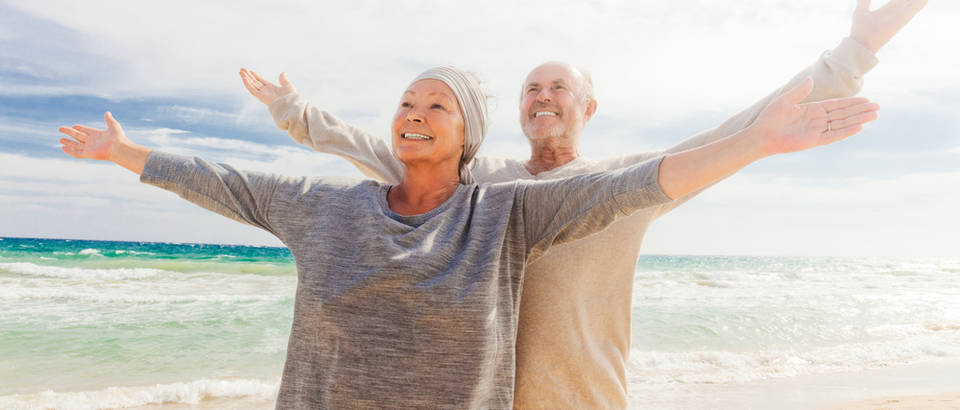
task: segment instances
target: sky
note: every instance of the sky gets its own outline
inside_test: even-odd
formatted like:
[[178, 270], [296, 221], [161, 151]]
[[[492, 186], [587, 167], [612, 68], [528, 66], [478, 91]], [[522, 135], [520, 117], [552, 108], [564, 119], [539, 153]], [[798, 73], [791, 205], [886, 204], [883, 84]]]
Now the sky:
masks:
[[[581, 138], [584, 157], [599, 158], [666, 148], [731, 116], [773, 91], [848, 35], [855, 0], [649, 1], [430, 2], [176, 1], [157, 2], [48, 0], [21, 2], [0, 0], [0, 236], [280, 245], [270, 234], [205, 211], [168, 192], [140, 183], [135, 175], [113, 164], [69, 158], [59, 150], [57, 127], [81, 124], [103, 128], [103, 112], [112, 111], [134, 142], [156, 149], [198, 156], [244, 168], [294, 175], [360, 175], [346, 161], [300, 147], [274, 125], [265, 107], [245, 91], [236, 72], [246, 66], [272, 79], [285, 70], [305, 99], [372, 133], [385, 136], [400, 95], [414, 75], [435, 65], [452, 64], [477, 72], [494, 98], [489, 135], [479, 154], [522, 159], [530, 153], [518, 123], [519, 85], [528, 71], [543, 61], [565, 60], [591, 70], [600, 107]], [[881, 63], [868, 74], [861, 94], [881, 104], [880, 118], [850, 140], [802, 153], [762, 160], [712, 188], [654, 223], [644, 240], [644, 254], [676, 254], [956, 257], [960, 236], [960, 57], [954, 41], [960, 37], [960, 2], [931, 0], [927, 8], [877, 55]]]

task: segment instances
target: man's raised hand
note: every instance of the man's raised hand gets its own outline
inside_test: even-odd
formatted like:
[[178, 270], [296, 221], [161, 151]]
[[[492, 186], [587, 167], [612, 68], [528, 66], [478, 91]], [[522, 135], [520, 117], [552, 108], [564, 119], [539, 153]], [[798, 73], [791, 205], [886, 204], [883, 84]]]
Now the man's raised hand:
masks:
[[279, 77], [279, 85], [274, 84], [264, 79], [254, 71], [243, 68], [239, 73], [244, 85], [250, 93], [263, 103], [268, 105], [278, 98], [296, 92], [295, 88], [289, 81], [285, 72], [281, 73]]
[[882, 47], [914, 17], [927, 4], [927, 0], [891, 0], [878, 9], [871, 11], [871, 0], [858, 0], [856, 9], [854, 13], [850, 37], [875, 53]]

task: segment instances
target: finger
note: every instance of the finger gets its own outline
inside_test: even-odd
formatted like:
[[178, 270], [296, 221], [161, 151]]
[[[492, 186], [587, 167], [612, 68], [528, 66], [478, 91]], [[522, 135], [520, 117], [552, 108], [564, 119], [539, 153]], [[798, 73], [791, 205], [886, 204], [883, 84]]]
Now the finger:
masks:
[[901, 1], [900, 7], [904, 9], [911, 13], [915, 14], [925, 7], [927, 3], [927, 0], [907, 0]]
[[82, 151], [76, 149], [65, 145], [61, 147], [62, 151], [71, 156], [77, 158], [81, 158], [82, 152]]
[[251, 86], [255, 86], [256, 81], [253, 77], [249, 72], [250, 71], [243, 69], [245, 70], [241, 70], [240, 75], [244, 83]]
[[86, 140], [86, 135], [79, 131], [72, 128], [65, 127], [61, 127], [57, 130], [77, 140], [78, 141], [82, 142]]
[[105, 121], [108, 127], [108, 130], [122, 130], [120, 123], [116, 120], [114, 118], [110, 112], [106, 112], [104, 118]]
[[248, 70], [247, 75], [250, 80], [250, 82], [253, 87], [258, 89], [258, 90], [263, 88], [264, 84], [260, 81], [255, 78], [250, 71], [249, 72]]
[[803, 101], [812, 91], [814, 83], [812, 77], [807, 77], [805, 80], [792, 89], [789, 90], [784, 93], [781, 98], [785, 101], [791, 104], [796, 105]]
[[863, 126], [860, 124], [850, 126], [830, 131], [823, 134], [820, 141], [820, 145], [824, 145], [831, 144], [850, 137], [862, 131]]
[[71, 129], [78, 131], [77, 135], [73, 137], [79, 141], [82, 142], [86, 142], [88, 135], [85, 131], [81, 130], [79, 125], [74, 125]]
[[272, 83], [264, 79], [258, 74], [254, 71], [250, 70], [250, 73], [252, 73], [255, 79], [260, 83], [264, 85], [268, 85], [272, 84]]
[[73, 141], [67, 139], [61, 138], [60, 143], [62, 144], [61, 149], [66, 153], [72, 156], [79, 158], [83, 157], [85, 154], [84, 146]]
[[245, 88], [253, 95], [256, 96], [260, 94], [260, 90], [252, 84], [253, 79], [247, 74], [243, 73], [241, 75]]
[[69, 147], [75, 150], [79, 150], [82, 149], [82, 145], [72, 140], [64, 138], [62, 138], [58, 141], [64, 146]]
[[288, 79], [287, 74], [286, 72], [282, 72], [279, 77], [279, 84], [282, 86], [286, 86], [291, 85], [290, 81]]
[[866, 13], [870, 11], [870, 5], [871, 1], [869, 0], [858, 0], [857, 3], [856, 10], [855, 8], [855, 13]]
[[84, 133], [88, 135], [98, 132], [101, 132], [102, 130], [97, 129], [81, 125], [74, 125], [72, 128], [76, 130]]
[[829, 129], [840, 129], [855, 125], [861, 125], [875, 120], [878, 118], [878, 114], [874, 111], [872, 112], [865, 112], [850, 117], [837, 120], [833, 120], [829, 121]]
[[832, 121], [839, 120], [857, 115], [862, 113], [871, 112], [875, 112], [879, 110], [879, 105], [875, 103], [867, 103], [863, 104], [859, 104], [830, 112], [826, 119]]
[[859, 97], [854, 97], [850, 98], [843, 98], [827, 100], [820, 102], [822, 106], [827, 113], [831, 113], [834, 111], [846, 108], [855, 105], [869, 103], [869, 101], [867, 98]]

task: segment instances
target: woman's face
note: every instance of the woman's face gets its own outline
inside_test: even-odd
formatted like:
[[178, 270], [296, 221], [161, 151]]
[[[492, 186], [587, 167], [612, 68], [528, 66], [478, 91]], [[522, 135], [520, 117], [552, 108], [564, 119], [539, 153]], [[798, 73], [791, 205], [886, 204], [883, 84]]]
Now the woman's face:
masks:
[[464, 121], [455, 94], [443, 81], [431, 79], [424, 79], [414, 83], [404, 92], [393, 121], [392, 136], [394, 153], [401, 162], [408, 165], [418, 162], [439, 163], [452, 160], [458, 165], [463, 151], [464, 141]]

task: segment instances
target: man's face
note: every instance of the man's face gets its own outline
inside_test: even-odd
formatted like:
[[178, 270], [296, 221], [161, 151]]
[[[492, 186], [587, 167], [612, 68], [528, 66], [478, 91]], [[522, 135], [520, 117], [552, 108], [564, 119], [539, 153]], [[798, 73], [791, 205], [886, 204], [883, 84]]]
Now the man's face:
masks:
[[580, 94], [582, 86], [582, 75], [566, 64], [548, 63], [540, 66], [531, 71], [525, 80], [520, 103], [520, 120], [524, 134], [530, 139], [553, 138], [578, 138], [589, 116], [586, 114], [588, 104]]

